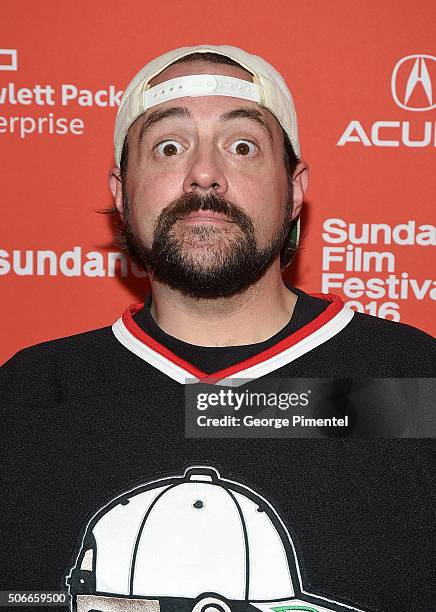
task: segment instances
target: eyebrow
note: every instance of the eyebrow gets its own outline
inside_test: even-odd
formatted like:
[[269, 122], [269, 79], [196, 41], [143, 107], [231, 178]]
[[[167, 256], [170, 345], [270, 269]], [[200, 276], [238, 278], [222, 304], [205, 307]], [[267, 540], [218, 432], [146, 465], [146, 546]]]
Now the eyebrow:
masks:
[[[187, 107], [178, 106], [165, 109], [152, 111], [144, 121], [141, 127], [139, 138], [140, 141], [146, 133], [150, 131], [151, 127], [169, 118], [175, 117], [187, 119], [193, 118]], [[262, 113], [256, 109], [252, 108], [240, 108], [226, 112], [220, 116], [220, 121], [230, 121], [236, 119], [249, 119], [259, 124], [266, 132], [273, 143], [273, 135], [269, 126], [266, 122]]]
[[234, 119], [245, 118], [253, 120], [259, 124], [267, 133], [272, 143], [273, 141], [273, 135], [271, 130], [269, 126], [266, 122], [262, 113], [256, 109], [252, 108], [242, 108], [229, 111], [220, 116], [220, 119], [224, 121], [229, 121]]
[[185, 118], [192, 118], [192, 117], [187, 108], [179, 106], [180, 107], [172, 107], [165, 109], [152, 111], [144, 121], [141, 127], [139, 137], [140, 141], [146, 133], [150, 130], [152, 126], [168, 118], [174, 117]]

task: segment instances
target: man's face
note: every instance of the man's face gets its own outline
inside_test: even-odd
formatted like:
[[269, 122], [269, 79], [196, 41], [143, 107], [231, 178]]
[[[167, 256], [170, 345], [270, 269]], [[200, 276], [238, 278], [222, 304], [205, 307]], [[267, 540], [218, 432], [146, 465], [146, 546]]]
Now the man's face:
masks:
[[[277, 258], [291, 222], [299, 212], [300, 200], [294, 207], [283, 157], [283, 137], [281, 127], [271, 113], [253, 102], [222, 96], [181, 98], [163, 103], [149, 110], [135, 121], [128, 133], [129, 154], [127, 176], [122, 187], [116, 194], [116, 204], [126, 223], [129, 243], [153, 277], [193, 297], [213, 298], [234, 295], [257, 281]], [[194, 74], [221, 74], [251, 81], [251, 75], [242, 68], [226, 65], [198, 62], [170, 66], [151, 82], [152, 86], [176, 77]], [[303, 200], [298, 184], [296, 198]]]

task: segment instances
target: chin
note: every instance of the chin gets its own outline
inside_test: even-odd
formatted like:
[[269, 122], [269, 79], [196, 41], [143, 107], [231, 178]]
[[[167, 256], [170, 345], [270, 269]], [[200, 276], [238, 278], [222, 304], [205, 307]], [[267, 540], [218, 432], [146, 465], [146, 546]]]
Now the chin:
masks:
[[235, 251], [236, 244], [234, 239], [231, 239], [225, 235], [216, 235], [205, 238], [200, 238], [197, 236], [185, 236], [179, 243], [179, 251], [183, 259], [196, 261], [204, 264], [208, 262], [215, 262], [230, 259]]
[[227, 267], [226, 263], [229, 259], [225, 250], [212, 250], [209, 248], [205, 249], [196, 249], [183, 253], [183, 259], [191, 269], [200, 274], [205, 273], [211, 274], [212, 273], [221, 273], [221, 271]]

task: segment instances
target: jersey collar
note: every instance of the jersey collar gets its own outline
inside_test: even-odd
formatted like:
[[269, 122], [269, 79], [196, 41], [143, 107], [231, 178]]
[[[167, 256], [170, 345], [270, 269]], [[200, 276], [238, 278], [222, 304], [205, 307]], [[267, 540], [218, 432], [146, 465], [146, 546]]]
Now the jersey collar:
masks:
[[181, 358], [151, 337], [139, 327], [133, 317], [145, 304], [132, 304], [112, 326], [113, 333], [119, 342], [131, 352], [174, 380], [182, 384], [197, 383], [199, 382], [229, 386], [237, 386], [270, 373], [295, 360], [337, 335], [352, 319], [354, 311], [344, 305], [338, 296], [330, 294], [311, 294], [312, 296], [327, 300], [329, 304], [326, 309], [310, 322], [283, 340], [256, 355], [211, 374], [204, 372], [189, 362]]

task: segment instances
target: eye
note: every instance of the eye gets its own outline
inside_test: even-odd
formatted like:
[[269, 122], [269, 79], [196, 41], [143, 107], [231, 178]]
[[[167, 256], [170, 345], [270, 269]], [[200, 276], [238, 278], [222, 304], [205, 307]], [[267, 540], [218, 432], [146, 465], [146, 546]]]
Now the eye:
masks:
[[241, 156], [245, 156], [256, 153], [257, 147], [253, 142], [248, 140], [240, 139], [232, 144], [230, 148], [231, 152]]
[[164, 156], [168, 156], [166, 157], [177, 155], [183, 151], [183, 147], [176, 141], [170, 140], [160, 142], [155, 148], [158, 154]]

